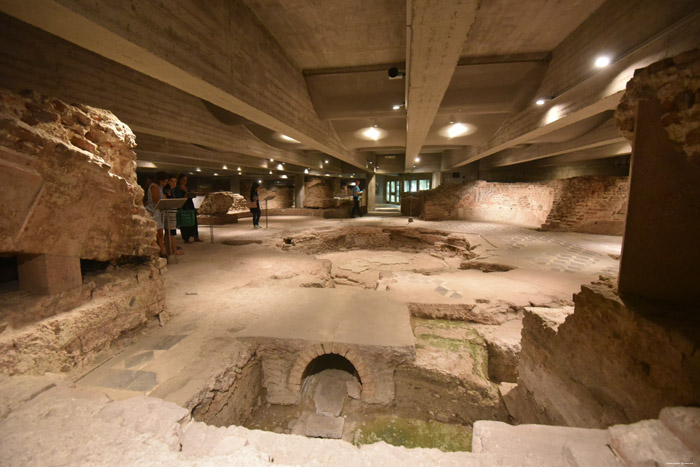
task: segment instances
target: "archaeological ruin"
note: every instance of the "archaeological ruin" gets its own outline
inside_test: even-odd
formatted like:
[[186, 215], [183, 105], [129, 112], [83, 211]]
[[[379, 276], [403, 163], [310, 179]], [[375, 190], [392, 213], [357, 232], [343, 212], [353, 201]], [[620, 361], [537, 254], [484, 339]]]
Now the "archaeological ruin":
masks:
[[511, 466], [578, 467], [693, 465], [700, 463], [700, 132], [700, 4], [695, 0], [324, 0], [174, 0], [170, 1], [0, 0], [0, 356], [0, 465], [107, 465]]

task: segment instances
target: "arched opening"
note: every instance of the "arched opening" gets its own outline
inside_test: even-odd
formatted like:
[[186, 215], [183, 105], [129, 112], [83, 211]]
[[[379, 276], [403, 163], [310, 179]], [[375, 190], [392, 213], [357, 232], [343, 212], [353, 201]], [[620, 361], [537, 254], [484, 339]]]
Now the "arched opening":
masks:
[[354, 366], [349, 360], [342, 356], [334, 353], [328, 353], [326, 354], [320, 355], [310, 361], [303, 372], [301, 380], [303, 381], [310, 376], [319, 373], [324, 370], [333, 369], [344, 371], [353, 375], [362, 385], [362, 381], [358, 372]]

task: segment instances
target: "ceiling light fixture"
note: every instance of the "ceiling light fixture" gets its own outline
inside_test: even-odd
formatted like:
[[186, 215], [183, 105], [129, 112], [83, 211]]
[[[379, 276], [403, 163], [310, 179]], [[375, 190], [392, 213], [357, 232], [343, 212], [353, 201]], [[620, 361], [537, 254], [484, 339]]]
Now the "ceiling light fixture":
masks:
[[196, 168], [195, 169], [196, 172], [200, 172], [202, 171], [201, 168], [198, 167]]
[[415, 160], [415, 162], [420, 162], [420, 157], [416, 157]]
[[535, 105], [541, 106], [545, 104], [546, 100], [541, 98], [539, 99], [535, 102], [537, 104]]
[[280, 139], [285, 142], [297, 144], [300, 144], [300, 141], [297, 140], [284, 134], [279, 134], [279, 139]]
[[474, 133], [476, 129], [473, 125], [469, 124], [460, 123], [455, 121], [454, 116], [450, 116], [450, 124], [446, 126], [439, 130], [440, 135], [451, 139], [457, 137], [463, 136]]
[[329, 163], [329, 160], [324, 160], [324, 163], [327, 164]]
[[222, 168], [222, 169], [227, 170], [228, 170], [228, 169], [227, 165], [223, 165]]
[[272, 158], [269, 159], [270, 162], [274, 162], [274, 159]]
[[274, 173], [270, 170], [269, 173], [271, 175]]
[[260, 178], [258, 181], [259, 184], [263, 182], [262, 181]]
[[237, 170], [240, 171], [242, 170], [241, 167], [238, 167]]
[[610, 56], [606, 55], [601, 55], [597, 57], [596, 58], [594, 64], [596, 68], [602, 68], [606, 67], [611, 63], [611, 59]]
[[392, 109], [395, 110], [399, 110], [401, 107], [401, 105], [397, 104], [396, 104], [392, 106]]
[[305, 175], [306, 174], [309, 174], [309, 169], [308, 168], [304, 170]]
[[289, 177], [285, 174], [284, 174], [282, 175], [281, 176], [282, 179], [286, 179]]
[[216, 176], [220, 175], [219, 174], [215, 172], [213, 175]]
[[284, 168], [282, 164], [278, 164], [277, 166], [277, 170], [283, 170]]

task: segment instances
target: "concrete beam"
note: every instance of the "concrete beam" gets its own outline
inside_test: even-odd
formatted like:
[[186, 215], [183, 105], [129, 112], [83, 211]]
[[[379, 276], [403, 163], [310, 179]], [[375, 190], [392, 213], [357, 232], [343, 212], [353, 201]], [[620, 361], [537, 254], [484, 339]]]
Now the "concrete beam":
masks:
[[171, 2], [148, 0], [135, 4], [120, 2], [95, 2], [87, 0], [4, 0], [0, 5], [3, 12], [55, 35], [259, 124], [288, 135], [308, 145], [358, 167], [363, 167], [362, 157], [342, 145], [328, 123], [321, 120], [315, 112], [303, 77], [276, 41], [242, 2], [221, 0], [202, 2], [194, 0], [175, 0]]
[[[533, 105], [508, 119], [486, 145], [451, 151], [446, 154], [444, 164], [447, 169], [462, 166], [565, 127], [607, 110], [612, 110], [617, 106], [627, 83], [636, 69], [647, 66], [657, 61], [697, 47], [700, 40], [700, 13], [695, 13], [667, 28], [640, 46], [623, 56], [606, 68], [598, 71], [582, 80], [543, 106]], [[621, 23], [617, 28], [634, 28], [635, 24]], [[611, 28], [616, 25], [608, 25], [611, 30], [611, 38], [620, 32]], [[590, 19], [581, 27], [594, 27], [587, 24]]]
[[[218, 109], [194, 96], [53, 36], [36, 28], [6, 16], [0, 15], [0, 82], [0, 86], [16, 91], [29, 89], [73, 103], [77, 102], [110, 110], [140, 135], [153, 135], [171, 140], [197, 144], [220, 150], [231, 151], [262, 158], [268, 158], [304, 166], [318, 166], [324, 156], [319, 153], [310, 154], [276, 148], [263, 142], [243, 126], [229, 123], [235, 122], [237, 117], [223, 109]], [[141, 136], [136, 142], [141, 144]]]
[[407, 11], [407, 59], [406, 88], [407, 132], [405, 169], [409, 169], [413, 164], [415, 157], [419, 155], [456, 68], [469, 30], [474, 21], [478, 5], [477, 0], [458, 0], [447, 2], [432, 0], [412, 0]]
[[610, 119], [597, 128], [584, 135], [562, 143], [552, 143], [534, 144], [524, 148], [516, 149], [508, 149], [480, 161], [480, 168], [486, 169], [507, 166], [574, 152], [606, 146], [616, 143], [623, 143], [628, 145], [626, 139], [619, 134], [614, 119]]

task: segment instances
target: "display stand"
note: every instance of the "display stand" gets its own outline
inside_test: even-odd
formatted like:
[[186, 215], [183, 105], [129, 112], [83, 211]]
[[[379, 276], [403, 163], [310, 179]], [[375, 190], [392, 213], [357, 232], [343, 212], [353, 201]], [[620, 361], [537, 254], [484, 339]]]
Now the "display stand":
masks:
[[265, 211], [266, 221], [266, 225], [265, 229], [268, 229], [268, 200], [271, 200], [275, 198], [276, 196], [271, 195], [269, 196], [268, 196], [263, 199], [265, 202]]
[[[163, 199], [159, 200], [155, 207], [155, 210], [160, 210], [165, 217], [164, 220], [164, 241], [167, 246], [165, 251], [169, 251], [170, 241], [170, 228], [168, 211], [181, 208], [187, 200], [187, 198], [176, 198], [172, 199]], [[170, 265], [171, 262], [175, 263], [177, 262], [173, 251], [168, 254], [167, 260]]]

